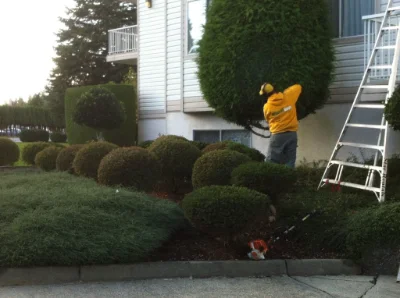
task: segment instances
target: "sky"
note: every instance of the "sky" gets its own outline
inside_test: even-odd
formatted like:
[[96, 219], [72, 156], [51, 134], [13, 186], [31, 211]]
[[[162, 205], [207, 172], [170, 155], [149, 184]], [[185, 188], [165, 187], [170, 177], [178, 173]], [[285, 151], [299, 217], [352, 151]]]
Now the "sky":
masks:
[[55, 48], [57, 38], [55, 34], [63, 25], [58, 21], [58, 16], [65, 16], [65, 7], [74, 7], [74, 0], [13, 0], [11, 1], [1, 1], [0, 18], [0, 105], [6, 103], [10, 99], [15, 99], [21, 97], [26, 101], [30, 95], [43, 91], [49, 77], [51, 71], [54, 66], [52, 59], [55, 55], [54, 46]]

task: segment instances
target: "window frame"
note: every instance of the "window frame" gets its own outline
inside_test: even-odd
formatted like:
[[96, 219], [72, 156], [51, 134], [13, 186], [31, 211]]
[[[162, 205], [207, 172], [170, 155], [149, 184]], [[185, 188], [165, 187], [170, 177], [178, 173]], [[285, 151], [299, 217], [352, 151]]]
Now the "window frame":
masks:
[[225, 131], [239, 131], [248, 132], [250, 137], [249, 138], [249, 148], [253, 148], [253, 141], [252, 134], [250, 131], [243, 129], [193, 129], [192, 132], [192, 140], [195, 141], [195, 133], [198, 132], [215, 132], [215, 131], [219, 132], [219, 142], [222, 142], [222, 132]]

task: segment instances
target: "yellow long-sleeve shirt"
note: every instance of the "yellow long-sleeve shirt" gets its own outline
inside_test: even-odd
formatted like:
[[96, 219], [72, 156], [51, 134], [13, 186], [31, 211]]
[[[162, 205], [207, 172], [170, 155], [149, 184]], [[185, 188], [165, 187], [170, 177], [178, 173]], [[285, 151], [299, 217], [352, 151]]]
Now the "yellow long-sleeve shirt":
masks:
[[271, 134], [275, 134], [290, 131], [298, 131], [298, 123], [296, 107], [296, 103], [302, 91], [302, 86], [298, 84], [292, 86], [287, 89], [282, 93], [276, 93], [269, 97], [267, 102], [264, 106], [264, 116], [269, 125]]

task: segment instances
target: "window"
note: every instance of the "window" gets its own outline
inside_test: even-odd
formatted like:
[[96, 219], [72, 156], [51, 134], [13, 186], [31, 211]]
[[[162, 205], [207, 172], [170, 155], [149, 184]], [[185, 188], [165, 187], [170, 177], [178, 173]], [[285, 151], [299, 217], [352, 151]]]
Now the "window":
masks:
[[193, 137], [194, 141], [209, 143], [216, 143], [216, 142], [229, 140], [238, 143], [240, 143], [249, 147], [251, 146], [251, 133], [246, 130], [196, 130]]
[[198, 43], [201, 39], [203, 35], [204, 30], [204, 26], [206, 22], [206, 15], [207, 9], [211, 3], [212, 0], [188, 0], [187, 3], [187, 52], [190, 56], [190, 54], [196, 54], [198, 50]]
[[333, 32], [334, 37], [338, 38], [354, 36], [361, 35], [363, 34], [363, 24], [362, 17], [366, 15], [371, 15], [375, 13], [375, 8], [376, 4], [375, 0], [327, 0], [330, 12], [330, 16], [332, 24]]

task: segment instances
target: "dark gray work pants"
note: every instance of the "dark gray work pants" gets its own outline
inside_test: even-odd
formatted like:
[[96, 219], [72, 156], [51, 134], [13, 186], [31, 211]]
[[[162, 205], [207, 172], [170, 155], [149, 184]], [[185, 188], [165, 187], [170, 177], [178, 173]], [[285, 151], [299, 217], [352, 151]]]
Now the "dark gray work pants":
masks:
[[293, 169], [295, 167], [297, 147], [297, 132], [283, 132], [285, 133], [271, 134], [270, 142], [267, 154], [267, 160], [276, 163], [281, 164], [285, 164]]

